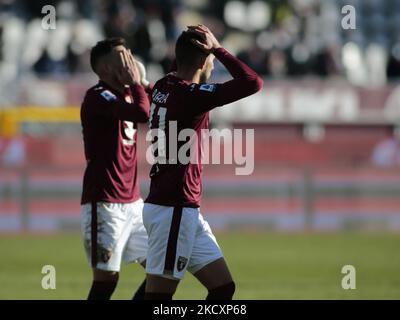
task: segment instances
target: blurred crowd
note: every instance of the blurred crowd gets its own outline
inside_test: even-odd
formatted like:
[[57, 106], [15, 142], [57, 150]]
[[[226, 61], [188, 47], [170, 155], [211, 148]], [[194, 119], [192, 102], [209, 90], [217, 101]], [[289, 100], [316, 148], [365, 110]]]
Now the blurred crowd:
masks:
[[[64, 77], [72, 74], [89, 72], [88, 56], [91, 46], [104, 37], [119, 36], [124, 37], [133, 51], [147, 66], [151, 75], [158, 76], [167, 71], [174, 56], [174, 42], [186, 25], [204, 23], [210, 27], [225, 46], [263, 75], [276, 78], [311, 76], [320, 77], [345, 77], [353, 83], [360, 85], [381, 85], [400, 76], [400, 0], [195, 0], [22, 0], [0, 0], [0, 78], [10, 80], [23, 74], [48, 75]], [[341, 22], [344, 16], [341, 11], [344, 5], [352, 5], [356, 10], [356, 30], [343, 30]], [[45, 30], [40, 26], [45, 13], [41, 12], [44, 5], [53, 5], [56, 9], [56, 30]]]

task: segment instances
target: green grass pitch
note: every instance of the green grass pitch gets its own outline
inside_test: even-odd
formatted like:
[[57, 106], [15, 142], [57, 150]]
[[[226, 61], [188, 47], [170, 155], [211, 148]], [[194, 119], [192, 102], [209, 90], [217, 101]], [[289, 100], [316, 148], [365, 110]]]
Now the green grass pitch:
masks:
[[[251, 232], [229, 232], [216, 234], [237, 284], [235, 299], [400, 299], [400, 234], [364, 233], [319, 234]], [[0, 235], [0, 299], [85, 299], [91, 283], [91, 273], [85, 257], [79, 234], [60, 234], [34, 235]], [[143, 269], [136, 264], [122, 266], [120, 282], [112, 299], [130, 299], [134, 291], [144, 277]], [[203, 299], [207, 291], [188, 273], [178, 289], [174, 299]], [[341, 267], [348, 264], [353, 265], [356, 269], [356, 290], [342, 290], [341, 285]], [[42, 266], [48, 264], [56, 267], [56, 290], [45, 290], [41, 288]]]

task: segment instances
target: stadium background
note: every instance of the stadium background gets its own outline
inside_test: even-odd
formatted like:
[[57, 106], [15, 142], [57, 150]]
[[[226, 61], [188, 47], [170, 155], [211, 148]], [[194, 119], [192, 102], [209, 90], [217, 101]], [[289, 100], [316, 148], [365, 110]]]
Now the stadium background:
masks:
[[[205, 23], [213, 30], [223, 45], [249, 64], [264, 77], [265, 87], [258, 95], [212, 112], [213, 128], [255, 128], [255, 172], [249, 176], [235, 176], [233, 165], [205, 165], [203, 212], [216, 232], [238, 283], [237, 298], [250, 299], [344, 298], [400, 299], [400, 293], [400, 236], [400, 89], [398, 82], [400, 71], [400, 0], [359, 0], [213, 1], [209, 0], [89, 1], [56, 1], [0, 0], [0, 253], [0, 298], [5, 299], [80, 299], [85, 298], [90, 282], [90, 271], [85, 260], [79, 233], [79, 203], [84, 163], [79, 115], [79, 105], [86, 89], [97, 81], [89, 70], [88, 57], [91, 46], [104, 36], [122, 36], [147, 68], [149, 80], [156, 81], [166, 72], [173, 58], [174, 41], [187, 24]], [[123, 268], [122, 281], [114, 297], [126, 300], [143, 276], [138, 266]], [[341, 289], [341, 267], [347, 264], [355, 265], [357, 272], [357, 290]], [[177, 298], [202, 298], [205, 291], [189, 277], [178, 289]], [[57, 268], [57, 290], [41, 289], [41, 269], [47, 263]], [[42, 29], [42, 6], [51, 4], [57, 8], [56, 30]], [[342, 29], [342, 7], [352, 5], [356, 10], [356, 30]], [[147, 195], [149, 167], [142, 151], [139, 166], [143, 196]], [[218, 63], [212, 80], [222, 81], [229, 76]], [[146, 128], [142, 126], [138, 141], [140, 150], [147, 150], [144, 136]]]

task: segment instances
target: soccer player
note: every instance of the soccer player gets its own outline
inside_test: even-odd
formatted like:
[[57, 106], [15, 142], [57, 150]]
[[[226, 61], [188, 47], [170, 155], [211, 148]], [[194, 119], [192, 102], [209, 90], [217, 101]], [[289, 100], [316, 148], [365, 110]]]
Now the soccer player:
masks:
[[[153, 135], [155, 162], [150, 173], [151, 181], [150, 192], [145, 202], [143, 213], [143, 221], [149, 237], [149, 245], [146, 266], [147, 278], [145, 299], [171, 300], [178, 284], [188, 269], [208, 290], [207, 300], [232, 299], [235, 289], [235, 285], [220, 248], [208, 224], [203, 218], [199, 208], [202, 190], [202, 164], [195, 161], [186, 164], [169, 156], [171, 143], [176, 143], [178, 151], [182, 142], [170, 136], [168, 129], [170, 121], [175, 121], [179, 132], [184, 129], [193, 129], [197, 134], [199, 156], [201, 152], [201, 130], [209, 128], [209, 111], [215, 108], [241, 99], [257, 92], [262, 88], [263, 81], [256, 73], [222, 47], [209, 29], [202, 25], [190, 27], [179, 36], [175, 47], [177, 72], [169, 74], [154, 84], [149, 125], [153, 133], [159, 130], [165, 131], [165, 137]], [[218, 59], [232, 75], [233, 79], [221, 84], [205, 84], [212, 74], [214, 57]], [[159, 161], [161, 150], [165, 147], [166, 161]]]
[[[140, 195], [136, 153], [137, 123], [147, 123], [149, 116], [149, 99], [140, 81], [140, 75], [132, 55], [126, 48], [124, 40], [120, 38], [112, 38], [98, 42], [91, 50], [91, 67], [100, 79], [99, 83], [88, 90], [81, 107], [81, 120], [83, 131], [84, 146], [87, 165], [84, 176], [81, 204], [81, 224], [85, 249], [93, 270], [93, 282], [88, 296], [88, 300], [105, 300], [110, 298], [117, 284], [121, 262], [140, 262], [144, 267], [147, 250], [147, 234], [142, 221], [143, 200]], [[136, 293], [133, 299], [144, 299], [145, 280]]]

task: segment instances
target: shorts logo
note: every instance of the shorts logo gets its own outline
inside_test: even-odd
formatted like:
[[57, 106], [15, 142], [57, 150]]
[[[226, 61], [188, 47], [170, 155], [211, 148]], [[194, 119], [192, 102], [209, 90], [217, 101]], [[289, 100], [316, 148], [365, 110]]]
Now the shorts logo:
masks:
[[180, 256], [179, 257], [177, 263], [177, 269], [179, 272], [183, 270], [185, 267], [187, 263], [188, 259], [184, 257]]
[[105, 249], [101, 248], [100, 250], [99, 248], [99, 256], [100, 260], [104, 263], [107, 263], [110, 259], [112, 255], [112, 251], [110, 250]]

